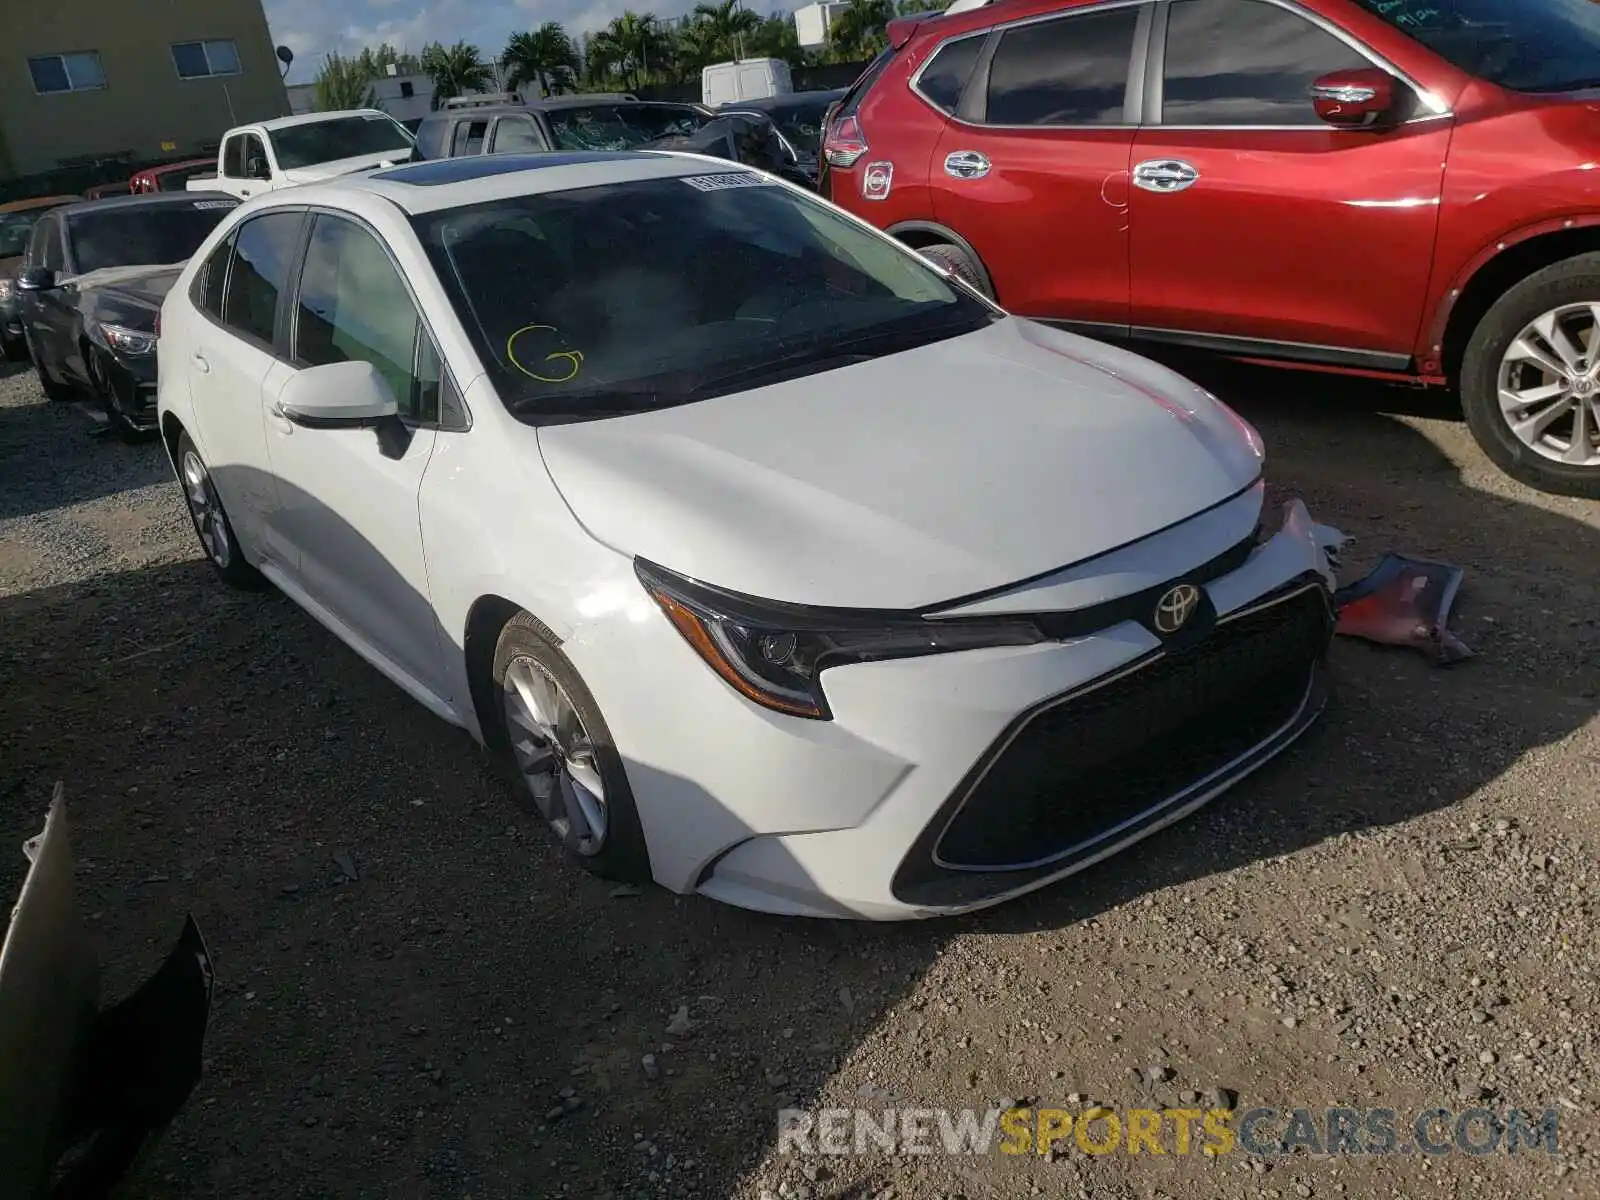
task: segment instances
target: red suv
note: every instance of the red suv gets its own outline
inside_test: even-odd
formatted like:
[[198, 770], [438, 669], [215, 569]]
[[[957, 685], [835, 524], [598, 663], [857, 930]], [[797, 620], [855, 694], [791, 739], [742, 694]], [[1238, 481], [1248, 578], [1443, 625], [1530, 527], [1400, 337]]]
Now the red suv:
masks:
[[1096, 335], [1175, 343], [1252, 359], [1457, 387], [1470, 428], [1490, 458], [1515, 477], [1542, 489], [1600, 499], [1600, 3], [1583, 0], [1003, 0], [987, 5], [961, 0], [957, 12], [892, 22], [888, 47], [832, 112], [825, 138], [824, 195], [905, 241], [1017, 313]]

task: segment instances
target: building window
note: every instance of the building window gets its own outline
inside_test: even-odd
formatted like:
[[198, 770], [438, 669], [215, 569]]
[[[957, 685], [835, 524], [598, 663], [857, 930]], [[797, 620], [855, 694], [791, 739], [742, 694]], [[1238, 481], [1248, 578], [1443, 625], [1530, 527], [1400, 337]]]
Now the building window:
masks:
[[29, 58], [29, 67], [36, 92], [43, 94], [87, 90], [105, 89], [106, 82], [98, 51], [85, 51], [33, 57]]
[[188, 79], [239, 74], [241, 69], [235, 42], [229, 39], [190, 42], [174, 44], [171, 49], [175, 67], [180, 78]]

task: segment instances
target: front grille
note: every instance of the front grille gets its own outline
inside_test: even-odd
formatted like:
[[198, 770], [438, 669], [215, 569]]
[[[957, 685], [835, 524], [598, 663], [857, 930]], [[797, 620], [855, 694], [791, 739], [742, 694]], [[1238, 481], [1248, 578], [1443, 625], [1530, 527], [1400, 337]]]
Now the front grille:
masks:
[[947, 825], [933, 852], [937, 865], [964, 871], [1016, 870], [1086, 852], [1137, 818], [1146, 817], [1269, 739], [1297, 716], [1306, 699], [1313, 673], [1330, 640], [1331, 614], [1323, 588], [1314, 585], [1217, 626], [1203, 641], [1180, 653], [1168, 653], [1118, 678], [1038, 710], [1002, 747]]

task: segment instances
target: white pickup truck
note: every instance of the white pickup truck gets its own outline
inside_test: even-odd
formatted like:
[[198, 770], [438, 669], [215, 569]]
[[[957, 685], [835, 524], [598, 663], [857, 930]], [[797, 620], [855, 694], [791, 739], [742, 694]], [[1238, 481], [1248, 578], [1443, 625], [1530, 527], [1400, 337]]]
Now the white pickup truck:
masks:
[[220, 144], [217, 174], [191, 178], [185, 186], [191, 191], [221, 191], [245, 198], [259, 193], [375, 167], [408, 161], [415, 141], [403, 125], [382, 111], [366, 109], [317, 113], [275, 119], [229, 129]]

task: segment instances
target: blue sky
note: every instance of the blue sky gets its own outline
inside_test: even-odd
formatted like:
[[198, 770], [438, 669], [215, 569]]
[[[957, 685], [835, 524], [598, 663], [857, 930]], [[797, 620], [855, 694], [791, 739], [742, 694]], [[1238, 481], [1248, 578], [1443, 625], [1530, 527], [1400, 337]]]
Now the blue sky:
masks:
[[[488, 55], [500, 51], [510, 33], [553, 20], [562, 22], [574, 34], [597, 29], [627, 8], [669, 16], [692, 10], [695, 0], [510, 0], [263, 0], [275, 43], [288, 45], [297, 55], [289, 82], [308, 82], [325, 52], [355, 52], [363, 46], [388, 41], [413, 52], [429, 41], [453, 42], [459, 38], [475, 43]], [[764, 13], [773, 5], [757, 0], [748, 6]]]

